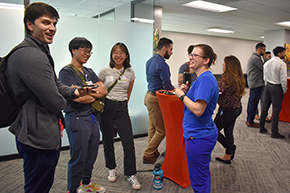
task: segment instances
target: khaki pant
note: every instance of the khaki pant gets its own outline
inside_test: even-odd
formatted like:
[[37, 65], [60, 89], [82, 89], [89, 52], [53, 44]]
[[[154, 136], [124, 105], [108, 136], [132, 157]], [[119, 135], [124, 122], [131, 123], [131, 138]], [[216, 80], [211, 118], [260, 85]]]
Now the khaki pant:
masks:
[[147, 92], [145, 96], [144, 103], [147, 108], [148, 112], [149, 119], [148, 120], [148, 145], [144, 153], [144, 156], [149, 157], [153, 157], [154, 153], [158, 151], [158, 147], [162, 140], [164, 139], [165, 135], [165, 130], [162, 116], [157, 97]]

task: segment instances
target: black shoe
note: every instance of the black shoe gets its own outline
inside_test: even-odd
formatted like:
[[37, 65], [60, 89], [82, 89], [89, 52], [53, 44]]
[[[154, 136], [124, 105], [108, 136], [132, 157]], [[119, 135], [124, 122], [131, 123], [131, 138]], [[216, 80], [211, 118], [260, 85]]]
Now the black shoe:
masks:
[[281, 139], [285, 138], [285, 136], [278, 133], [277, 134], [273, 134], [272, 133], [271, 138], [276, 138]]
[[220, 162], [227, 164], [231, 164], [231, 160], [223, 160], [218, 157], [215, 158], [215, 159]]
[[237, 145], [233, 145], [233, 152], [231, 156], [231, 160], [233, 160], [235, 156], [236, 146]]
[[260, 128], [259, 133], [267, 133], [268, 131], [268, 130], [264, 128]]

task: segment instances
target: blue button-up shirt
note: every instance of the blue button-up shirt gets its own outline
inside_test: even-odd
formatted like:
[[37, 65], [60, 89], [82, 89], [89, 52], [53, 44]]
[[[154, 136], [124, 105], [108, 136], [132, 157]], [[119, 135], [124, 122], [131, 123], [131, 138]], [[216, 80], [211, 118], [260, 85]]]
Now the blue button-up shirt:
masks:
[[148, 85], [148, 90], [154, 92], [154, 93], [158, 90], [163, 90], [161, 89], [169, 90], [174, 89], [174, 87], [171, 83], [170, 76], [171, 76], [168, 64], [166, 63], [164, 58], [160, 55], [159, 54], [155, 54], [154, 56], [147, 61], [146, 66], [146, 73]]

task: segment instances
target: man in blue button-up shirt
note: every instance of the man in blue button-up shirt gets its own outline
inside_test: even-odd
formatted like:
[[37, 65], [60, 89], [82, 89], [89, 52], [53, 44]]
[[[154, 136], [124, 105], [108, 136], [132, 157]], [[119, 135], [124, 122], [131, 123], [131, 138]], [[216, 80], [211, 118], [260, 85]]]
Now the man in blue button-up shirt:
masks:
[[172, 54], [173, 46], [173, 42], [169, 39], [165, 38], [161, 38], [158, 43], [157, 49], [157, 53], [151, 58], [147, 61], [146, 66], [146, 73], [148, 85], [148, 90], [145, 96], [144, 102], [147, 107], [149, 116], [148, 125], [148, 145], [144, 153], [143, 159], [143, 163], [153, 163], [156, 161], [160, 154], [158, 151], [158, 147], [160, 143], [165, 137], [165, 130], [162, 116], [155, 92], [163, 89], [168, 90], [175, 89], [171, 83], [170, 76], [171, 76], [168, 64], [165, 61], [165, 59], [169, 59]]

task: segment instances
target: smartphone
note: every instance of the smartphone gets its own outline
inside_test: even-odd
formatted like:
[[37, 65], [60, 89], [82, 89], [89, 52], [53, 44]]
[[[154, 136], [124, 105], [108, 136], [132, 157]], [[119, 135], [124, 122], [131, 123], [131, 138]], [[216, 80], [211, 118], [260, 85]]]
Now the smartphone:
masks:
[[183, 77], [183, 84], [186, 84], [187, 80], [189, 83], [190, 86], [192, 82], [191, 81], [191, 75], [193, 75], [189, 72], [184, 72]]
[[96, 88], [100, 87], [97, 85], [85, 85], [83, 86], [79, 86], [80, 89], [84, 89], [89, 87], [93, 89]]

